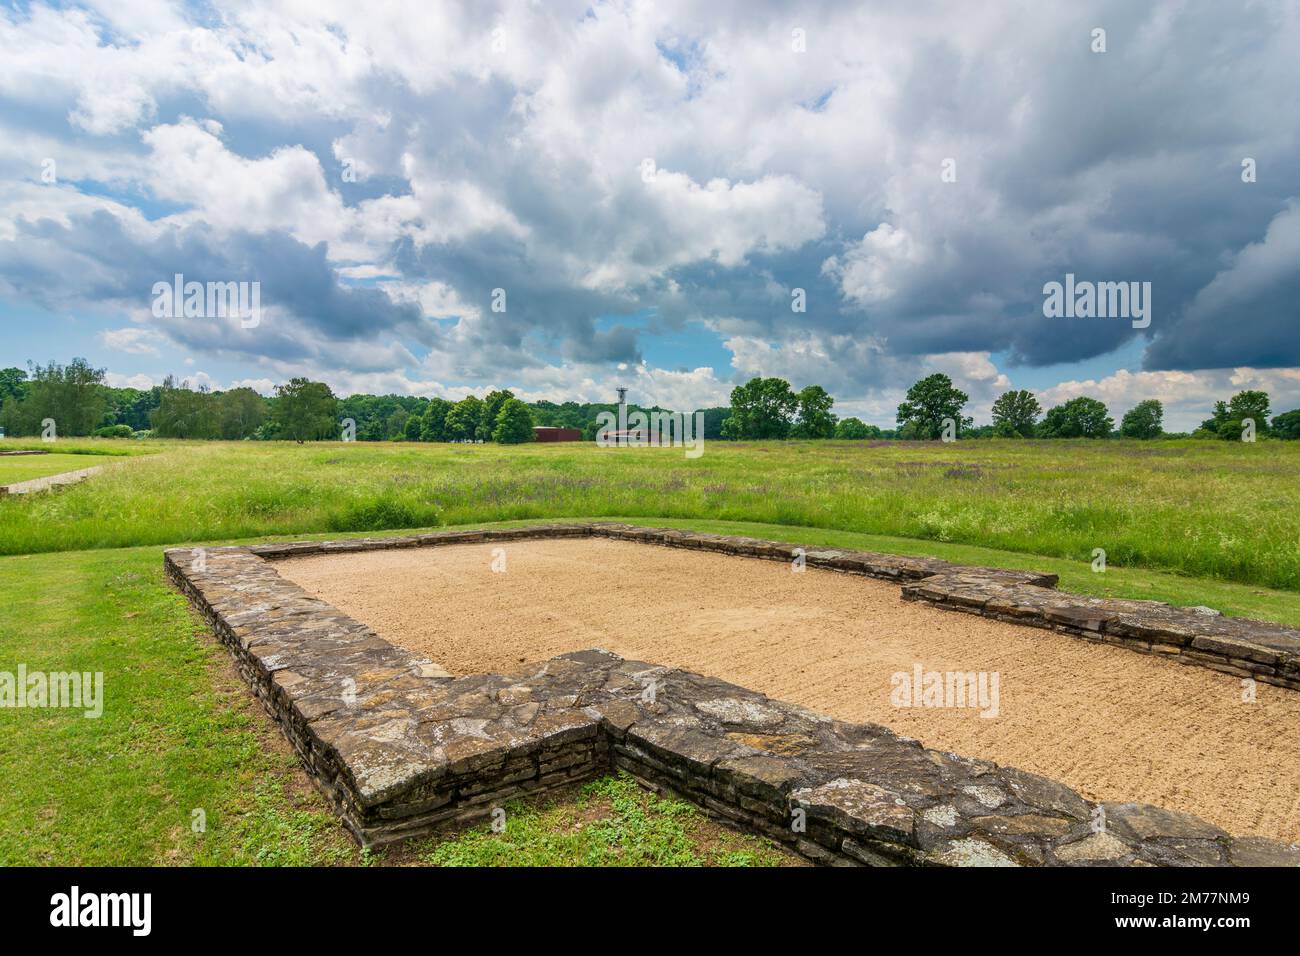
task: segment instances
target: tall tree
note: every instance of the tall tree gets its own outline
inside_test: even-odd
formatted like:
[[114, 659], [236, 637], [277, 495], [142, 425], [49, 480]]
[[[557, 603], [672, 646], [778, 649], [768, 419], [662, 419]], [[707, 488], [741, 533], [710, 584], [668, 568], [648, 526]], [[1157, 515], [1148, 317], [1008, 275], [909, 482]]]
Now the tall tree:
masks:
[[401, 440], [405, 438], [405, 426], [410, 414], [403, 408], [397, 406], [388, 416], [386, 421], [385, 440]]
[[1126, 413], [1121, 419], [1120, 432], [1123, 437], [1142, 439], [1153, 439], [1162, 435], [1163, 405], [1157, 400], [1152, 399], [1140, 402]]
[[837, 418], [830, 410], [835, 401], [821, 385], [808, 385], [797, 394], [798, 407], [797, 420], [791, 432], [792, 436], [797, 438], [828, 439], [834, 436]]
[[265, 399], [253, 389], [244, 387], [229, 390], [217, 395], [217, 410], [220, 436], [227, 440], [241, 440], [252, 436], [267, 418], [267, 404]]
[[444, 422], [447, 441], [474, 440], [482, 418], [483, 400], [471, 395], [458, 402], [448, 411]]
[[1284, 439], [1300, 439], [1300, 408], [1280, 414], [1272, 419], [1272, 431], [1276, 437]]
[[453, 403], [445, 399], [436, 397], [429, 401], [421, 420], [420, 440], [427, 442], [443, 442], [448, 440], [445, 424], [448, 413], [453, 407]]
[[898, 406], [897, 421], [901, 430], [905, 430], [911, 437], [932, 440], [942, 437], [945, 419], [952, 419], [957, 428], [970, 428], [972, 419], [961, 417], [961, 412], [968, 400], [968, 394], [954, 387], [950, 377], [942, 373], [935, 373], [915, 383], [908, 391], [905, 401]]
[[757, 377], [731, 391], [731, 414], [723, 423], [722, 432], [723, 438], [748, 440], [781, 439], [788, 437], [792, 426], [792, 418], [798, 406], [798, 400], [785, 379]]
[[488, 441], [493, 440], [492, 435], [497, 422], [497, 417], [504, 403], [516, 397], [510, 390], [495, 390], [488, 393], [483, 401], [481, 409], [481, 417], [474, 436], [477, 440]]
[[1030, 438], [1034, 436], [1037, 422], [1042, 410], [1040, 404], [1032, 393], [1026, 390], [1010, 390], [999, 396], [994, 402], [992, 408], [993, 432], [999, 437], [1017, 437]]
[[287, 384], [276, 387], [276, 400], [272, 417], [279, 435], [299, 442], [336, 437], [340, 433], [337, 414], [338, 401], [327, 384], [298, 377], [290, 380]]
[[21, 401], [27, 394], [27, 372], [21, 368], [12, 367], [0, 369], [0, 410], [9, 401]]
[[212, 439], [220, 436], [220, 420], [215, 396], [204, 385], [197, 390], [192, 389], [187, 381], [176, 382], [170, 374], [163, 382], [159, 406], [150, 414], [151, 427], [155, 433], [163, 437], [187, 439]]
[[492, 440], [502, 444], [514, 444], [532, 441], [535, 437], [532, 415], [527, 405], [518, 399], [508, 398], [501, 404], [491, 436]]
[[17, 410], [18, 420], [25, 431], [33, 433], [41, 431], [45, 420], [53, 419], [57, 435], [88, 435], [97, 427], [107, 406], [106, 390], [103, 384], [105, 369], [93, 369], [84, 358], [74, 358], [64, 367], [52, 361], [45, 366], [29, 364], [30, 375], [25, 394]]

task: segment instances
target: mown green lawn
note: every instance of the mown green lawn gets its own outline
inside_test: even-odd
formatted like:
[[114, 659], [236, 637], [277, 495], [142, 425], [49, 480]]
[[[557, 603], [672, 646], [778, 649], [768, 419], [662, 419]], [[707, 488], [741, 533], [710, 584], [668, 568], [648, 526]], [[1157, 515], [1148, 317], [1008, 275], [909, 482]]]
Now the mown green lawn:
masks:
[[47, 455], [15, 456], [0, 456], [0, 486], [42, 477], [79, 470], [104, 464], [105, 458], [98, 456], [67, 454], [49, 454]]
[[689, 460], [678, 449], [601, 449], [586, 443], [518, 446], [343, 443], [266, 443], [102, 442], [158, 452], [58, 493], [27, 501], [0, 501], [0, 554], [207, 541], [255, 536], [382, 530], [573, 515], [723, 520], [816, 528], [983, 547], [1080, 561], [1104, 548], [1110, 567], [1147, 568], [1285, 590], [1300, 590], [1300, 442], [1078, 441], [890, 444], [832, 442], [708, 443], [701, 458]]

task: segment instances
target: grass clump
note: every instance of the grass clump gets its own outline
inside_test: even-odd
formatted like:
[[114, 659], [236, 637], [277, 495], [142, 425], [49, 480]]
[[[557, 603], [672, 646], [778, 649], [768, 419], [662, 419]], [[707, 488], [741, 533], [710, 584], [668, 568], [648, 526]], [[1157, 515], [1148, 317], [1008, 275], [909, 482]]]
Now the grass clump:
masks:
[[768, 866], [792, 863], [794, 858], [768, 840], [731, 831], [709, 820], [696, 807], [679, 799], [659, 796], [644, 788], [623, 771], [585, 784], [575, 799], [510, 803], [505, 807], [504, 830], [495, 833], [490, 824], [479, 825], [456, 835], [433, 841], [420, 853], [421, 862], [441, 866]]

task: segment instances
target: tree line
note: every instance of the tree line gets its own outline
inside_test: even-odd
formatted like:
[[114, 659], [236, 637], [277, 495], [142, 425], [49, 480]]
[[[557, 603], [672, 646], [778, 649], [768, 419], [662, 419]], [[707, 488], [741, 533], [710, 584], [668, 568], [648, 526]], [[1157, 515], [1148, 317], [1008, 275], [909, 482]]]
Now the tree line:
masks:
[[493, 391], [482, 399], [472, 396], [455, 403], [441, 398], [359, 395], [339, 399], [327, 384], [297, 377], [278, 387], [269, 398], [248, 387], [215, 391], [167, 376], [163, 384], [146, 390], [106, 386], [104, 369], [95, 369], [78, 357], [63, 367], [55, 363], [0, 370], [0, 429], [13, 436], [42, 435], [45, 421], [52, 421], [58, 436], [140, 437], [242, 440], [320, 440], [347, 437], [365, 441], [399, 440], [524, 442], [534, 439], [532, 411], [509, 391]]
[[[972, 418], [962, 414], [970, 398], [943, 373], [934, 373], [912, 384], [896, 411], [897, 428], [883, 429], [853, 417], [838, 419], [831, 411], [834, 399], [818, 384], [795, 392], [784, 378], [755, 378], [732, 391], [730, 413], [722, 425], [722, 437], [747, 440], [798, 438], [853, 440], [879, 439], [936, 440], [946, 438], [1123, 438], [1146, 439], [1187, 436], [1163, 431], [1163, 403], [1152, 398], [1141, 402], [1124, 414], [1117, 429], [1105, 403], [1083, 395], [1044, 411], [1034, 394], [1026, 390], [1009, 390], [998, 397], [992, 405], [992, 423], [975, 427]], [[1255, 435], [1300, 440], [1300, 408], [1269, 419], [1270, 401], [1266, 391], [1246, 390], [1215, 404], [1214, 413], [1190, 437], [1240, 440], [1252, 428]]]
[[[484, 442], [519, 443], [534, 440], [534, 425], [581, 430], [584, 440], [594, 440], [600, 412], [618, 412], [616, 403], [522, 402], [509, 390], [493, 390], [481, 398], [471, 395], [457, 401], [436, 397], [356, 394], [339, 399], [326, 384], [296, 377], [265, 397], [249, 387], [215, 391], [170, 377], [150, 389], [116, 388], [105, 385], [105, 372], [76, 357], [64, 367], [56, 363], [0, 369], [0, 428], [12, 436], [41, 435], [44, 421], [53, 420], [58, 435], [243, 440], [322, 440], [349, 437], [362, 441]], [[705, 440], [941, 439], [948, 429], [956, 438], [1172, 438], [1163, 429], [1163, 406], [1155, 399], [1143, 401], [1123, 415], [1118, 428], [1104, 403], [1084, 395], [1044, 411], [1032, 392], [1011, 389], [993, 403], [991, 424], [976, 426], [963, 412], [969, 397], [940, 372], [914, 383], [897, 409], [897, 428], [883, 429], [854, 417], [838, 418], [833, 412], [834, 399], [821, 385], [809, 385], [796, 392], [785, 379], [756, 377], [732, 390], [729, 406], [704, 409]], [[1214, 412], [1191, 437], [1241, 439], [1250, 420], [1256, 436], [1300, 439], [1300, 409], [1269, 418], [1269, 397], [1264, 391], [1246, 390], [1215, 404]], [[667, 409], [629, 405], [629, 410], [650, 413]]]

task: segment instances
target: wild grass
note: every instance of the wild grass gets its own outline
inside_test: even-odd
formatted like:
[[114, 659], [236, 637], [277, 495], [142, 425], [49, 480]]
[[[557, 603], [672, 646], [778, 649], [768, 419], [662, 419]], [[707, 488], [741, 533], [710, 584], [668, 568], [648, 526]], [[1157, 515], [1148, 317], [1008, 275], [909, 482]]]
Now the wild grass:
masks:
[[0, 554], [8, 554], [325, 533], [370, 532], [494, 521], [575, 516], [722, 520], [853, 532], [1084, 561], [1103, 548], [1110, 567], [1144, 568], [1278, 589], [1300, 591], [1300, 443], [1080, 441], [928, 443], [709, 443], [702, 458], [690, 460], [674, 449], [601, 449], [589, 444], [502, 446], [342, 443], [139, 443], [157, 454], [110, 466], [94, 480], [51, 494], [0, 502]]

